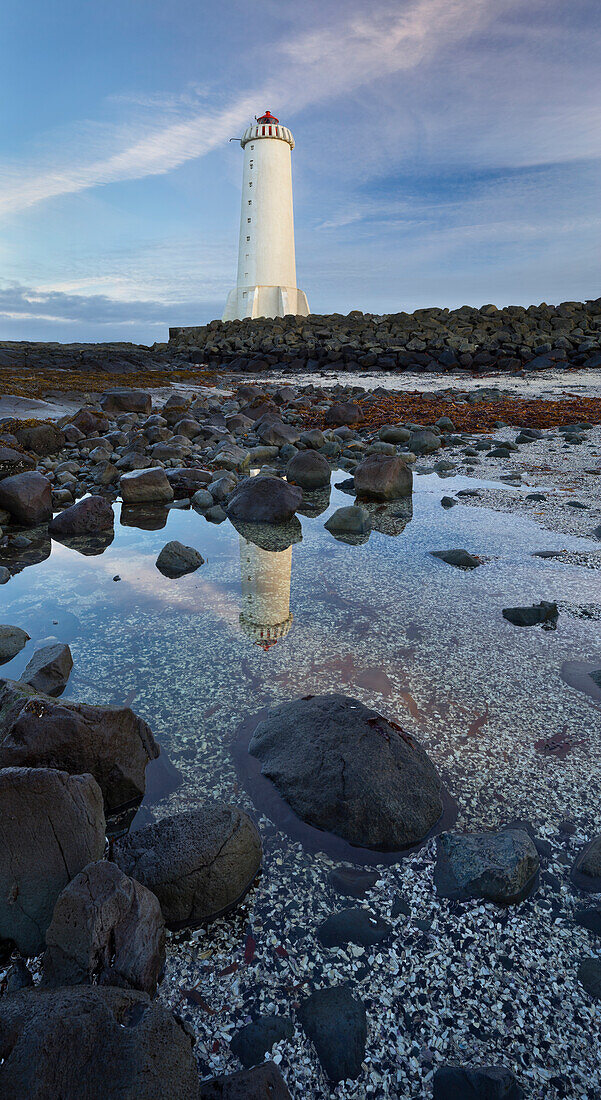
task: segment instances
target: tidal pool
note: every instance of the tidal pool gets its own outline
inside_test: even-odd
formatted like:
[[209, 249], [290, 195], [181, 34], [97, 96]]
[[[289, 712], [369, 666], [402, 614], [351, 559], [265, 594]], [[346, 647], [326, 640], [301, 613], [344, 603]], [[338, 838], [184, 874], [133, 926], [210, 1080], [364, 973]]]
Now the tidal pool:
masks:
[[[419, 740], [436, 763], [457, 805], [457, 829], [480, 829], [525, 818], [544, 835], [553, 836], [568, 818], [584, 838], [600, 831], [601, 728], [599, 703], [590, 695], [562, 680], [562, 665], [577, 661], [601, 668], [599, 572], [533, 554], [542, 550], [591, 550], [589, 540], [544, 531], [530, 520], [480, 507], [441, 508], [440, 497], [493, 484], [469, 478], [415, 474], [412, 516], [393, 506], [374, 512], [375, 529], [363, 545], [339, 543], [323, 527], [328, 515], [353, 499], [334, 486], [348, 475], [338, 471], [329, 497], [315, 498], [312, 516], [301, 516], [303, 539], [287, 549], [269, 552], [244, 539], [228, 521], [215, 526], [194, 511], [172, 508], [156, 521], [165, 525], [150, 530], [123, 525], [117, 505], [114, 541], [92, 557], [52, 541], [50, 556], [15, 575], [0, 591], [1, 621], [22, 627], [32, 636], [23, 651], [2, 669], [2, 676], [18, 677], [37, 646], [55, 638], [70, 644], [75, 664], [65, 696], [92, 703], [127, 704], [145, 718], [183, 779], [179, 787], [157, 803], [147, 800], [132, 826], [217, 798], [241, 804], [259, 821], [265, 852], [263, 876], [236, 916], [216, 922], [204, 937], [175, 936], [161, 995], [190, 1018], [198, 1034], [201, 1065], [207, 1073], [237, 1068], [226, 1041], [239, 1023], [260, 1011], [285, 1010], [305, 979], [313, 983], [336, 978], [311, 938], [314, 925], [336, 907], [326, 878], [337, 860], [277, 826], [252, 801], [231, 750], [239, 726], [276, 701], [334, 691], [352, 695], [399, 722]], [[387, 1025], [369, 1034], [376, 1075], [336, 1091], [336, 1096], [419, 1096], [429, 1067], [409, 1067], [409, 1047]], [[172, 538], [197, 548], [206, 560], [197, 572], [178, 579], [165, 579], [154, 564], [161, 547]], [[560, 610], [557, 629], [517, 628], [503, 619], [502, 608], [556, 600]], [[378, 1015], [388, 1011], [381, 987], [383, 962], [377, 948], [363, 973], [350, 955], [349, 970]], [[311, 1054], [300, 1068], [298, 1043], [287, 1078], [294, 1095], [321, 1095], [320, 1072]], [[430, 556], [429, 551], [462, 547], [484, 559], [479, 568], [464, 572]], [[218, 1021], [185, 1002], [185, 989], [195, 982], [205, 999], [223, 1001]], [[207, 969], [207, 952], [225, 965], [241, 950], [247, 962], [244, 978]], [[405, 870], [385, 867], [377, 899], [387, 909]], [[518, 1038], [500, 1036], [482, 1045], [489, 1062], [511, 1050]], [[399, 1059], [407, 1061], [408, 1092], [392, 1091]], [[434, 895], [430, 881], [416, 885], [416, 909]], [[566, 1064], [559, 1033], [568, 1033], [558, 1014], [557, 1064]], [[571, 1049], [587, 1055], [585, 1034], [578, 1030]], [[291, 964], [292, 942], [305, 962]], [[531, 931], [536, 940], [545, 934], [535, 921]], [[444, 1056], [457, 1055], [456, 1035]], [[540, 1056], [541, 1082], [550, 1056]], [[410, 865], [425, 873], [428, 861]], [[368, 853], [364, 862], [384, 863]]]

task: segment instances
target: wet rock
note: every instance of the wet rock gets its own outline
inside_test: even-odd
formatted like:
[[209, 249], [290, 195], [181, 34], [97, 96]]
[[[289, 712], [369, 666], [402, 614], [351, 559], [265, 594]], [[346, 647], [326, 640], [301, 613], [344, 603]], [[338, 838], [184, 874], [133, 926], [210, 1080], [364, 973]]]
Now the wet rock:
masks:
[[58, 897], [46, 936], [42, 983], [46, 988], [84, 984], [130, 986], [153, 996], [164, 965], [165, 949], [165, 926], [159, 902], [155, 895], [139, 883], [125, 875], [113, 862], [99, 861], [88, 866], [71, 880]]
[[90, 436], [96, 433], [100, 435], [109, 430], [109, 421], [105, 415], [89, 407], [83, 407], [71, 418], [71, 424], [80, 430], [84, 436]]
[[303, 500], [297, 511], [298, 515], [306, 516], [310, 518], [315, 518], [320, 515], [328, 509], [330, 503], [331, 489], [329, 484], [323, 488], [310, 491], [306, 491], [303, 496]]
[[469, 834], [447, 833], [437, 839], [437, 860], [434, 873], [435, 886], [439, 896], [461, 901], [473, 898], [482, 898], [501, 905], [516, 904], [529, 894], [536, 883], [539, 866], [539, 855], [532, 840], [524, 830], [509, 829], [494, 833], [473, 833]]
[[166, 475], [174, 491], [175, 500], [177, 500], [187, 497], [193, 497], [197, 490], [204, 490], [214, 477], [213, 473], [202, 468], [191, 468], [179, 467], [167, 470]]
[[215, 524], [219, 524], [225, 521], [228, 517], [226, 512], [221, 505], [217, 504], [206, 510], [204, 514], [206, 520]]
[[354, 868], [340, 867], [330, 872], [328, 878], [330, 883], [336, 892], [344, 896], [362, 898], [375, 885], [379, 876], [377, 872]]
[[15, 434], [18, 442], [25, 450], [33, 452], [40, 456], [46, 456], [54, 454], [62, 449], [65, 443], [64, 433], [58, 426], [50, 422], [42, 422], [37, 424], [27, 426], [16, 430]]
[[[73, 661], [70, 648], [67, 644], [57, 643], [42, 647], [36, 651], [18, 681], [27, 685], [37, 691], [53, 697], [59, 696], [64, 690], [68, 681], [73, 665]], [[0, 752], [2, 743], [0, 740]]]
[[36, 526], [52, 519], [52, 489], [50, 481], [36, 471], [28, 471], [0, 480], [0, 507], [9, 512], [14, 522], [26, 526]]
[[240, 484], [229, 499], [227, 512], [231, 519], [249, 523], [263, 523], [282, 524], [291, 520], [302, 501], [302, 489], [276, 477], [262, 476], [246, 479]]
[[301, 524], [297, 517], [293, 516], [286, 524], [266, 524], [256, 523], [252, 524], [231, 520], [232, 524], [244, 540], [257, 546], [261, 549], [272, 552], [281, 552], [289, 547], [302, 541], [302, 529]]
[[314, 1046], [321, 1064], [327, 1076], [332, 1083], [355, 1078], [361, 1073], [361, 1064], [364, 1058], [367, 1032], [366, 1014], [362, 1002], [352, 994], [346, 986], [334, 986], [316, 991], [300, 1005], [297, 1013], [302, 1027]]
[[18, 627], [9, 625], [0, 625], [0, 664], [5, 664], [14, 658], [23, 648], [30, 638], [29, 634], [25, 631]]
[[393, 456], [374, 454], [368, 456], [359, 463], [354, 472], [354, 483], [357, 496], [377, 500], [390, 500], [410, 496], [412, 492], [412, 472], [401, 456]]
[[601, 936], [601, 906], [577, 910], [574, 915], [575, 924], [587, 929], [597, 936]]
[[124, 504], [157, 503], [163, 503], [173, 500], [174, 494], [164, 469], [157, 467], [146, 469], [136, 470], [123, 474], [120, 479], [120, 490]]
[[213, 506], [214, 502], [212, 494], [206, 488], [200, 488], [191, 496], [191, 504], [196, 510], [205, 511]]
[[442, 1066], [435, 1071], [433, 1082], [433, 1100], [522, 1100], [524, 1093], [510, 1070], [502, 1066]]
[[345, 537], [368, 536], [372, 528], [372, 524], [369, 511], [361, 506], [356, 505], [338, 508], [324, 525], [331, 534], [343, 540]]
[[398, 444], [407, 443], [411, 437], [411, 431], [401, 425], [389, 425], [381, 427], [378, 434], [380, 440], [387, 443]]
[[442, 507], [448, 510], [449, 509], [457, 505], [459, 503], [453, 498], [445, 495], [441, 498], [441, 502]]
[[442, 444], [440, 436], [428, 429], [424, 430], [412, 432], [409, 443], [410, 450], [417, 455], [426, 455], [432, 453], [440, 448]]
[[327, 410], [325, 414], [325, 423], [330, 426], [349, 425], [358, 423], [363, 419], [363, 415], [359, 406], [352, 402], [334, 402]]
[[165, 576], [171, 578], [179, 577], [194, 571], [204, 564], [204, 558], [195, 548], [183, 545], [175, 539], [166, 544], [159, 553], [156, 562], [157, 569]]
[[292, 1021], [286, 1016], [263, 1016], [241, 1028], [233, 1037], [230, 1044], [231, 1051], [240, 1061], [245, 1068], [255, 1066], [264, 1061], [265, 1056], [272, 1048], [274, 1044], [285, 1039], [292, 1039], [294, 1032]]
[[102, 790], [107, 812], [112, 813], [139, 800], [144, 794], [146, 764], [159, 754], [159, 749], [147, 724], [128, 707], [110, 707], [55, 700], [21, 683], [5, 679], [0, 684], [0, 767], [58, 768], [73, 775], [87, 773], [93, 775]]
[[17, 958], [10, 968], [6, 981], [6, 993], [11, 994], [33, 986], [33, 977], [26, 964], [23, 959]]
[[300, 434], [300, 442], [304, 444], [307, 447], [318, 450], [323, 447], [326, 441], [323, 432], [318, 429], [311, 429]]
[[556, 602], [541, 601], [538, 605], [533, 605], [530, 607], [523, 607], [505, 608], [502, 612], [504, 618], [512, 624], [516, 626], [530, 626], [548, 623], [553, 624], [557, 622], [559, 612]]
[[287, 481], [300, 486], [303, 490], [312, 490], [329, 486], [331, 475], [331, 468], [326, 458], [315, 450], [305, 450], [297, 453], [288, 464], [286, 470]]
[[383, 942], [389, 935], [392, 929], [389, 924], [366, 909], [359, 908], [345, 910], [331, 915], [317, 928], [317, 938], [322, 945], [328, 948], [343, 946], [349, 943], [365, 946], [371, 946]]
[[257, 429], [257, 433], [264, 444], [271, 446], [277, 446], [278, 448], [288, 443], [294, 444], [299, 440], [300, 434], [297, 429], [279, 419], [273, 419], [269, 418], [260, 423]]
[[100, 789], [91, 775], [69, 775], [60, 770], [5, 767], [0, 773], [0, 940], [13, 941], [23, 955], [34, 955], [41, 949], [58, 895], [71, 879], [90, 862], [101, 858], [104, 849], [105, 823]]
[[243, 811], [220, 803], [209, 803], [199, 810], [187, 811], [161, 820], [115, 842], [114, 860], [123, 871], [150, 889], [159, 898], [166, 924], [173, 929], [208, 923], [235, 906], [247, 892], [256, 876], [261, 862], [261, 841], [253, 822]]
[[141, 414], [150, 414], [152, 406], [152, 399], [150, 394], [144, 391], [121, 388], [104, 391], [100, 398], [100, 404], [104, 412], [111, 417], [119, 413], [126, 412]]
[[0, 1095], [31, 1100], [127, 1100], [198, 1100], [198, 1074], [192, 1049], [193, 1041], [186, 1026], [167, 1009], [141, 992], [116, 988], [80, 986], [55, 990], [27, 990], [0, 1000]]
[[427, 755], [414, 739], [372, 709], [349, 697], [332, 694], [301, 699], [274, 707], [257, 726], [250, 743], [249, 752], [261, 761], [262, 770], [298, 816], [310, 825], [332, 832], [354, 845], [388, 851], [401, 849], [417, 843], [432, 829], [442, 814], [441, 785], [437, 771]]
[[223, 1075], [200, 1083], [198, 1100], [291, 1100], [291, 1095], [278, 1067], [271, 1061], [230, 1075]]
[[573, 873], [579, 876], [579, 884], [584, 888], [596, 892], [601, 890], [601, 835], [592, 839], [578, 854], [573, 864]]
[[6, 566], [0, 566], [0, 584], [4, 584], [7, 583], [11, 576], [10, 572]]
[[477, 568], [481, 563], [479, 558], [471, 554], [464, 549], [450, 549], [452, 550], [430, 551], [431, 556], [438, 558], [448, 564], [466, 570]]
[[49, 524], [48, 530], [53, 537], [66, 537], [86, 535], [113, 529], [114, 523], [114, 516], [112, 506], [107, 499], [99, 495], [91, 495], [79, 501], [75, 504], [56, 515]]
[[595, 1000], [601, 1000], [601, 959], [594, 957], [581, 960], [578, 969], [577, 976], [587, 993]]

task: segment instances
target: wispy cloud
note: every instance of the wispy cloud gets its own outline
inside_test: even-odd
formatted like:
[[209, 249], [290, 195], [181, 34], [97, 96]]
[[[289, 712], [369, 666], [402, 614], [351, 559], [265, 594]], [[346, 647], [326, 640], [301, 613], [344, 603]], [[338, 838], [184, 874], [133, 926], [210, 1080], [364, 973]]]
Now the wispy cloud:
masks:
[[269, 80], [237, 98], [233, 103], [217, 112], [206, 110], [156, 128], [149, 128], [143, 136], [114, 153], [85, 160], [85, 149], [63, 164], [52, 158], [45, 164], [7, 166], [0, 175], [0, 214], [21, 210], [45, 200], [120, 181], [167, 173], [192, 159], [203, 156], [235, 134], [252, 116], [258, 104], [276, 98], [289, 117], [312, 104], [361, 88], [386, 75], [414, 69], [429, 57], [470, 35], [498, 16], [500, 9], [513, 7], [518, 0], [415, 0], [399, 13], [397, 4], [374, 7], [367, 16], [356, 16], [342, 20], [332, 29], [295, 35], [275, 45], [275, 58]]

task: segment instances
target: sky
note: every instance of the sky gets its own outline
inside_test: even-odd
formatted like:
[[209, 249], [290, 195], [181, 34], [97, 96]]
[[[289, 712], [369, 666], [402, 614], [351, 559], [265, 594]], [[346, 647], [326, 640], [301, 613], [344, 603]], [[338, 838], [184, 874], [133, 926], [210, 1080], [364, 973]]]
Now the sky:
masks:
[[393, 312], [430, 306], [495, 305], [595, 298], [601, 296], [601, 4], [594, 0], [247, 0], [2, 0], [0, 15], [0, 339], [77, 341], [128, 340], [149, 344], [167, 339], [169, 325], [203, 324], [221, 315], [227, 294], [235, 282], [243, 152], [236, 140], [254, 117], [268, 109], [292, 129], [297, 279], [314, 313]]

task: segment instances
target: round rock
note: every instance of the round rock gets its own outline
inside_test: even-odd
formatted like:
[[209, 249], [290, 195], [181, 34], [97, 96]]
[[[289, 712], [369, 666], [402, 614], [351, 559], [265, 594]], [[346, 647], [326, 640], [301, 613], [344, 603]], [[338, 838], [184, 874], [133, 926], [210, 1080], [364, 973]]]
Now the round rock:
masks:
[[410, 496], [412, 492], [412, 485], [413, 477], [412, 472], [401, 456], [395, 456], [379, 454], [372, 454], [363, 459], [356, 468], [354, 472], [354, 483], [357, 496], [375, 500], [390, 500]]
[[100, 495], [92, 495], [79, 501], [75, 504], [56, 515], [51, 521], [48, 528], [50, 534], [56, 537], [66, 537], [90, 534], [112, 529], [114, 525], [114, 514], [110, 502]]
[[246, 479], [239, 485], [229, 499], [227, 511], [231, 519], [249, 523], [263, 523], [282, 524], [290, 520], [302, 501], [302, 489], [277, 477], [261, 476]]
[[441, 782], [435, 767], [423, 749], [398, 726], [353, 698], [332, 694], [305, 698], [276, 706], [256, 728], [249, 746], [249, 752], [261, 761], [262, 771], [274, 784], [278, 792], [302, 820], [315, 827], [334, 833], [353, 845], [386, 851], [399, 850], [418, 843], [429, 833], [442, 815]]
[[174, 578], [194, 571], [204, 564], [204, 558], [195, 548], [184, 545], [176, 539], [166, 544], [160, 552], [156, 561], [156, 567], [165, 577]]
[[331, 469], [326, 457], [315, 450], [305, 450], [297, 453], [288, 464], [286, 471], [286, 476], [288, 481], [306, 490], [315, 490], [329, 485], [331, 476]]
[[535, 885], [539, 868], [539, 856], [534, 843], [526, 831], [521, 829], [507, 829], [497, 833], [445, 834], [437, 840], [437, 861], [434, 872], [435, 887], [439, 896], [461, 901], [473, 898], [481, 898], [502, 905], [515, 904], [525, 898]]
[[261, 864], [261, 841], [254, 823], [243, 811], [220, 803], [211, 803], [198, 810], [187, 811], [162, 820], [116, 840], [114, 847], [114, 859], [123, 872], [145, 885], [159, 898], [166, 923], [172, 929], [199, 925], [213, 920], [236, 905], [252, 885]]

